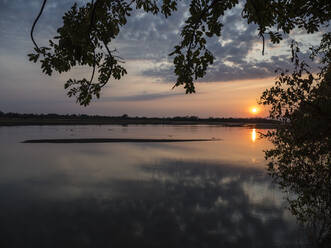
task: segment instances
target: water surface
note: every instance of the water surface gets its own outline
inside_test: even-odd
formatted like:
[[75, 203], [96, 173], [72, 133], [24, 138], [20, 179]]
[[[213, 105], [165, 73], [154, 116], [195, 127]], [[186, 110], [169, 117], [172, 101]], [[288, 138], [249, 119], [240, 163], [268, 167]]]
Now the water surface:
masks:
[[[52, 126], [30, 127], [0, 127], [0, 247], [183, 247], [293, 247], [300, 244], [301, 234], [295, 220], [286, 209], [286, 203], [282, 195], [266, 173], [266, 166], [263, 150], [271, 146], [266, 141], [258, 138], [260, 130], [236, 127], [200, 126], [180, 126], [143, 125], [139, 126]], [[83, 138], [190, 139], [220, 139], [222, 141], [173, 143], [143, 143], [61, 144], [24, 144], [19, 142], [29, 139], [48, 139]]]

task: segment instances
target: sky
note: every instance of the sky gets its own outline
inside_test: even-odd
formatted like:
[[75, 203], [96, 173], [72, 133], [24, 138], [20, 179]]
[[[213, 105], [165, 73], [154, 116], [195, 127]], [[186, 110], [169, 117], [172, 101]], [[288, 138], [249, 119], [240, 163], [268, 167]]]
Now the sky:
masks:
[[[168, 18], [135, 11], [111, 46], [119, 51], [120, 56], [125, 59], [125, 64], [128, 74], [120, 80], [111, 80], [102, 92], [101, 97], [86, 107], [78, 105], [74, 98], [68, 98], [63, 84], [71, 77], [79, 79], [83, 76], [89, 77], [91, 70], [87, 68], [76, 68], [67, 73], [54, 74], [50, 77], [41, 73], [40, 65], [29, 62], [27, 54], [33, 52], [33, 45], [30, 39], [30, 29], [43, 0], [0, 0], [0, 112], [77, 114], [120, 115], [157, 117], [176, 116], [223, 117], [267, 117], [267, 109], [257, 105], [257, 101], [264, 90], [273, 86], [276, 77], [275, 68], [290, 68], [290, 57], [289, 42], [291, 38], [299, 41], [303, 49], [319, 44], [320, 34], [307, 35], [301, 30], [296, 30], [279, 44], [275, 45], [266, 40], [265, 53], [262, 57], [262, 41], [258, 37], [256, 25], [248, 24], [241, 17], [241, 5], [225, 13], [223, 20], [222, 37], [212, 38], [207, 41], [208, 47], [216, 57], [216, 61], [203, 79], [196, 83], [196, 94], [186, 94], [182, 87], [173, 88], [175, 80], [172, 63], [172, 57], [167, 56], [180, 41], [180, 31], [187, 16], [188, 0], [181, 1], [178, 11]], [[56, 30], [62, 25], [62, 16], [74, 3], [83, 4], [88, 1], [60, 0], [48, 0], [45, 10], [35, 29], [35, 38], [40, 46], [45, 45], [56, 35]], [[255, 116], [249, 111], [256, 105], [260, 110]]]

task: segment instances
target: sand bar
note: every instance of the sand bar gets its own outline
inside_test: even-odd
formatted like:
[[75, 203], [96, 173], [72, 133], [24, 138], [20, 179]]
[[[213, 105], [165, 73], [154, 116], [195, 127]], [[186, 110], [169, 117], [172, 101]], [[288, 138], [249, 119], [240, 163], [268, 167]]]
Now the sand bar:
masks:
[[220, 141], [220, 139], [146, 139], [126, 138], [80, 138], [76, 139], [48, 139], [26, 140], [21, 143], [122, 143], [126, 142], [135, 143], [139, 142], [146, 143], [152, 143], [152, 142], [156, 143], [175, 142], [193, 142], [214, 141]]

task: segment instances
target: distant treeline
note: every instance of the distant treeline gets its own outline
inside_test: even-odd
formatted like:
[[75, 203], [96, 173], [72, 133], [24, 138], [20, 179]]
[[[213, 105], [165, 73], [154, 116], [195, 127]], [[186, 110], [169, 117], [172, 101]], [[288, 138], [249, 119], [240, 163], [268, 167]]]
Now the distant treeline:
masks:
[[210, 123], [215, 122], [253, 123], [270, 123], [277, 124], [279, 121], [263, 118], [230, 118], [218, 117], [200, 118], [196, 116], [186, 116], [164, 117], [132, 117], [125, 114], [118, 116], [107, 116], [97, 115], [75, 114], [70, 114], [62, 115], [53, 113], [43, 114], [28, 114], [14, 113], [10, 112], [6, 113], [0, 111], [0, 118], [5, 119], [19, 119], [24, 120], [28, 119], [43, 120], [76, 120], [74, 121], [83, 120], [89, 120], [110, 121], [123, 120], [132, 121], [136, 120], [149, 121], [171, 121], [202, 122], [206, 122]]

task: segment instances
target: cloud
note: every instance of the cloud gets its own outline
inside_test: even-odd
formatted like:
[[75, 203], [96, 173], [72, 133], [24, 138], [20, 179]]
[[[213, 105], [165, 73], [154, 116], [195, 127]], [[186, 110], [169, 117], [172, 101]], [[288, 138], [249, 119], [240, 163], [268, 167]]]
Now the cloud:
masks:
[[[256, 63], [247, 62], [247, 56], [259, 40], [257, 33], [257, 25], [248, 25], [245, 20], [242, 19], [240, 13], [240, 8], [235, 8], [228, 13], [223, 19], [224, 26], [222, 31], [222, 35], [220, 38], [216, 37], [209, 39], [207, 45], [208, 49], [214, 54], [216, 60], [209, 70], [206, 77], [201, 80], [205, 82], [212, 81], [227, 81], [243, 79], [269, 77], [272, 71], [265, 63], [263, 68], [259, 68]], [[164, 59], [162, 63], [142, 72], [142, 75], [150, 77], [157, 77], [162, 79], [166, 82], [174, 82], [176, 78], [173, 73], [174, 69], [173, 65], [169, 63], [168, 59]], [[270, 60], [270, 65], [274, 64], [274, 62]], [[172, 41], [173, 44], [176, 41]]]
[[107, 102], [118, 101], [123, 101], [127, 102], [134, 101], [148, 101], [160, 99], [168, 98], [172, 97], [186, 95], [183, 93], [171, 93], [167, 92], [165, 93], [151, 93], [141, 94], [126, 96], [120, 96], [104, 97], [100, 100]]
[[[242, 19], [240, 5], [227, 13], [221, 21], [224, 25], [222, 30], [222, 34], [220, 38], [216, 37], [212, 38], [207, 41], [207, 48], [215, 55], [215, 62], [209, 69], [206, 76], [202, 79], [199, 79], [198, 82], [222, 82], [238, 80], [265, 78], [275, 76], [275, 70], [280, 68], [283, 69], [289, 69], [293, 68], [290, 58], [289, 44], [288, 35], [280, 45], [275, 45], [271, 43], [269, 37], [265, 37], [265, 56], [262, 56], [262, 41], [258, 34], [258, 27], [254, 24], [247, 24], [246, 20]], [[160, 57], [156, 65], [142, 72], [142, 75], [149, 77], [155, 77], [161, 79], [161, 81], [173, 83], [176, 79], [174, 72], [174, 67], [169, 58], [163, 59]], [[306, 51], [300, 55], [306, 59], [308, 58]], [[176, 43], [174, 39], [170, 43]], [[309, 63], [314, 67], [314, 63]]]
[[[180, 31], [183, 25], [188, 8], [188, 4], [180, 1], [178, 11], [168, 18], [159, 15], [157, 16], [137, 10], [128, 18], [128, 22], [122, 29], [119, 35], [111, 46], [119, 51], [120, 56], [128, 60], [152, 60], [156, 65], [140, 73], [148, 77], [157, 77], [167, 82], [172, 82], [176, 79], [173, 72], [172, 59], [167, 56], [180, 41]], [[266, 77], [272, 76], [275, 66], [288, 65], [283, 56], [281, 59], [276, 56], [269, 57], [256, 53], [253, 58], [248, 58], [256, 45], [260, 42], [257, 32], [257, 26], [252, 24], [248, 25], [246, 20], [241, 17], [241, 4], [227, 12], [221, 21], [224, 25], [221, 38], [215, 37], [208, 40], [208, 49], [212, 51], [216, 58], [214, 65], [210, 68], [208, 75], [201, 81], [226, 81]], [[0, 22], [0, 46], [10, 49], [21, 49], [23, 43], [25, 49], [32, 49], [32, 44], [29, 39], [29, 30], [34, 19], [40, 8], [40, 0], [25, 1], [19, 0], [7, 1], [1, 0], [0, 5], [0, 14], [3, 18]], [[69, 0], [60, 0], [47, 4], [45, 11], [36, 28], [36, 39], [42, 43], [55, 35], [55, 31], [61, 24], [61, 18], [64, 12], [68, 10], [74, 1]], [[85, 1], [79, 1], [80, 5]], [[269, 49], [275, 49], [272, 45]]]

